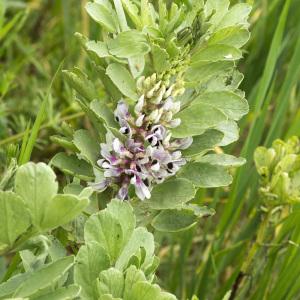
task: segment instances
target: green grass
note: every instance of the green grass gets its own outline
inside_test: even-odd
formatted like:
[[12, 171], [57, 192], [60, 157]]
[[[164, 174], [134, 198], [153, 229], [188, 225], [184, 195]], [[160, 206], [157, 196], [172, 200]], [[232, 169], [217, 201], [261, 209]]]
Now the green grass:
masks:
[[[247, 258], [251, 242], [255, 239], [260, 222], [259, 199], [257, 192], [258, 177], [253, 164], [253, 152], [258, 145], [269, 146], [275, 138], [284, 138], [294, 135], [300, 136], [300, 97], [299, 93], [300, 73], [300, 2], [296, 0], [254, 0], [251, 18], [251, 38], [245, 50], [244, 59], [239, 66], [245, 77], [242, 87], [245, 91], [250, 105], [250, 114], [241, 121], [240, 140], [233, 146], [228, 147], [228, 152], [243, 156], [247, 159], [247, 164], [234, 172], [234, 182], [228, 189], [204, 190], [198, 193], [197, 202], [216, 208], [216, 216], [203, 220], [198, 226], [180, 234], [164, 236], [157, 235], [157, 239], [163, 246], [160, 252], [161, 262], [159, 273], [161, 283], [168, 291], [176, 293], [179, 299], [185, 299], [195, 294], [201, 299], [222, 299], [232, 287], [243, 263]], [[12, 143], [20, 148], [19, 164], [24, 163], [30, 159], [36, 161], [48, 161], [59, 149], [51, 143], [49, 137], [60, 131], [60, 125], [65, 119], [76, 128], [89, 127], [80, 109], [75, 103], [72, 90], [68, 87], [60, 73], [60, 69], [77, 65], [82, 66], [86, 64], [84, 55], [73, 33], [77, 30], [95, 38], [99, 33], [96, 26], [90, 24], [83, 8], [85, 1], [69, 0], [30, 1], [7, 1], [8, 5], [4, 21], [0, 3], [0, 173], [4, 169], [9, 153], [8, 148]], [[269, 299], [274, 300], [299, 299], [300, 289], [300, 221], [299, 209], [295, 207], [294, 212], [286, 218], [271, 244], [260, 247], [250, 271], [239, 290], [236, 299]], [[91, 66], [85, 66], [94, 77]], [[99, 87], [99, 94], [103, 92]]]

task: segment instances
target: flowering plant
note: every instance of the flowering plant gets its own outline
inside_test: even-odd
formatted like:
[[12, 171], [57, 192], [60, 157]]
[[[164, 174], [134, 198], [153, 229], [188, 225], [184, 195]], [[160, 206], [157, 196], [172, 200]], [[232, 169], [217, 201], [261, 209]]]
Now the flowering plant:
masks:
[[248, 112], [248, 106], [243, 93], [238, 87], [243, 77], [236, 69], [236, 61], [242, 57], [241, 48], [249, 38], [247, 18], [250, 11], [248, 5], [238, 4], [229, 9], [229, 1], [219, 5], [218, 1], [189, 1], [180, 5], [174, 3], [170, 4], [160, 1], [153, 3], [143, 1], [138, 4], [128, 1], [96, 1], [87, 3], [86, 9], [88, 13], [101, 27], [101, 40], [89, 40], [80, 34], [76, 34], [87, 53], [93, 70], [104, 86], [107, 96], [99, 97], [96, 83], [80, 70], [64, 71], [67, 81], [77, 92], [77, 100], [94, 126], [94, 134], [81, 130], [74, 132], [68, 128], [66, 137], [54, 137], [56, 142], [76, 152], [76, 156], [59, 153], [52, 159], [52, 165], [67, 173], [86, 181], [96, 190], [110, 197], [116, 197], [122, 200], [135, 198], [145, 201], [139, 205], [150, 210], [182, 210], [186, 209], [194, 211], [194, 207], [184, 204], [194, 198], [197, 188], [225, 186], [231, 183], [231, 177], [228, 173], [227, 168], [245, 163], [243, 159], [224, 154], [219, 150], [215, 153], [209, 153], [218, 147], [227, 145], [238, 139], [238, 128], [236, 122]]
[[[154, 238], [146, 226], [150, 224], [156, 231], [167, 232], [183, 231], [195, 225], [201, 217], [213, 214], [214, 210], [197, 205], [196, 193], [201, 188], [228, 186], [232, 180], [229, 169], [243, 164], [246, 160], [222, 153], [221, 148], [239, 139], [237, 121], [248, 113], [248, 104], [239, 86], [243, 78], [236, 68], [236, 63], [242, 56], [241, 48], [249, 38], [248, 25], [249, 5], [237, 4], [231, 7], [228, 0], [211, 0], [165, 1], [96, 0], [86, 4], [86, 11], [99, 24], [97, 40], [90, 40], [80, 34], [76, 34], [87, 54], [90, 64], [89, 76], [78, 68], [64, 72], [66, 80], [76, 91], [76, 100], [86, 114], [87, 129], [74, 130], [66, 123], [61, 124], [61, 135], [53, 136], [52, 140], [66, 149], [52, 158], [50, 165], [27, 163], [19, 167], [14, 165], [0, 184], [0, 224], [3, 229], [0, 233], [0, 254], [18, 253], [0, 286], [0, 298], [45, 299], [144, 299], [177, 299], [163, 290], [155, 283], [155, 271], [159, 263], [154, 253]], [[50, 166], [63, 172], [67, 183], [59, 192], [55, 174]], [[100, 94], [99, 83], [106, 93]]]

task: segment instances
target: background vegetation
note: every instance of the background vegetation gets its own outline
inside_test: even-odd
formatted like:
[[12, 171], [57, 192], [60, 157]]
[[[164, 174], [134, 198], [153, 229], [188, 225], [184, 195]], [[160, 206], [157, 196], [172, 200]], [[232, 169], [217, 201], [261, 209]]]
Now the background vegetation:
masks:
[[[166, 246], [161, 248], [159, 255], [162, 261], [159, 271], [160, 282], [168, 291], [173, 292], [182, 300], [195, 294], [201, 299], [221, 299], [231, 287], [235, 287], [240, 269], [248, 254], [249, 245], [256, 236], [260, 220], [260, 199], [258, 195], [258, 176], [253, 165], [253, 152], [258, 145], [270, 146], [273, 140], [277, 138], [285, 139], [293, 135], [300, 135], [300, 105], [299, 98], [300, 66], [300, 2], [296, 0], [257, 0], [248, 2], [254, 6], [250, 19], [252, 36], [245, 49], [244, 58], [239, 66], [245, 78], [241, 88], [245, 90], [250, 106], [250, 113], [241, 122], [240, 140], [228, 149], [227, 153], [241, 155], [247, 159], [247, 164], [235, 171], [233, 184], [227, 189], [202, 190], [197, 196], [198, 202], [216, 209], [215, 216], [202, 221], [199, 225], [179, 235], [156, 235], [156, 240]], [[75, 128], [90, 127], [81, 110], [74, 102], [72, 89], [65, 82], [59, 70], [75, 66], [85, 66], [92, 78], [97, 76], [89, 65], [86, 65], [85, 56], [73, 34], [77, 31], [91, 37], [97, 37], [97, 26], [89, 20], [84, 9], [85, 0], [58, 0], [6, 1], [6, 11], [0, 0], [0, 172], [3, 172], [9, 161], [19, 150], [37, 115], [39, 114], [40, 126], [38, 137], [32, 141], [33, 152], [27, 151], [32, 160], [48, 162], [59, 149], [51, 140], [51, 136], [60, 132], [62, 122], [67, 121]], [[242, 275], [246, 278], [239, 294], [240, 299], [300, 299], [300, 212], [296, 206], [292, 214], [286, 217], [275, 229], [275, 237], [271, 244], [262, 244], [249, 273]], [[99, 85], [99, 93], [103, 95], [103, 88]], [[32, 132], [37, 131], [37, 125]]]

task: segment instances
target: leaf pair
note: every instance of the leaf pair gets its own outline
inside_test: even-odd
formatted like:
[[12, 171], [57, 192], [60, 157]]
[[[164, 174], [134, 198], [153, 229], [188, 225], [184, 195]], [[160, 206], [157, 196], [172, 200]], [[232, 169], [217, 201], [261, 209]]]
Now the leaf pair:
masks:
[[[82, 287], [81, 296], [86, 299], [129, 299], [141, 299], [141, 292], [146, 294], [144, 299], [174, 299], [174, 297], [168, 298], [164, 298], [167, 294], [162, 292], [157, 286], [152, 284], [153, 274], [158, 264], [158, 260], [154, 255], [154, 240], [152, 234], [142, 227], [136, 228], [136, 221], [132, 208], [128, 203], [114, 199], [108, 205], [106, 209], [91, 216], [87, 221], [85, 226], [84, 235], [86, 244], [80, 248], [76, 259], [77, 263], [75, 267], [75, 282]], [[144, 286], [146, 290], [142, 289]]]
[[5, 191], [0, 191], [0, 202], [1, 208], [0, 212], [1, 216], [0, 220], [1, 226], [0, 245], [0, 249], [4, 250], [12, 247], [17, 239], [31, 226], [32, 227], [28, 234], [32, 234], [47, 231], [64, 224], [72, 220], [76, 216], [88, 205], [89, 201], [86, 196], [82, 197], [69, 194], [57, 194], [58, 190], [58, 185], [55, 174], [50, 167], [43, 163], [35, 164], [31, 162], [18, 168], [15, 180], [15, 192]]

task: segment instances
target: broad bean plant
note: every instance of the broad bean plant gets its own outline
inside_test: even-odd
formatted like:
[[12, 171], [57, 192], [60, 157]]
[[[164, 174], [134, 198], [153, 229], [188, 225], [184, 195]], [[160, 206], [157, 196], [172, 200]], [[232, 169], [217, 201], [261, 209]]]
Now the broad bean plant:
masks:
[[[224, 153], [222, 148], [236, 141], [239, 136], [238, 122], [248, 111], [248, 105], [243, 91], [238, 88], [244, 76], [237, 70], [237, 63], [243, 54], [241, 48], [249, 40], [248, 18], [251, 8], [246, 4], [230, 5], [229, 0], [208, 0], [166, 1], [97, 0], [86, 3], [86, 11], [101, 29], [100, 34], [92, 39], [79, 33], [74, 34], [87, 56], [89, 68], [85, 70], [76, 67], [63, 71], [66, 81], [74, 90], [74, 101], [86, 114], [87, 128], [74, 129], [66, 123], [62, 124], [59, 134], [52, 137], [52, 141], [65, 149], [53, 157], [49, 164], [30, 162], [19, 166], [13, 162], [0, 183], [0, 254], [13, 258], [0, 286], [0, 299], [85, 299], [164, 300], [177, 298], [159, 287], [155, 272], [160, 263], [155, 251], [157, 247], [153, 234], [157, 231], [165, 233], [183, 231], [196, 225], [200, 218], [214, 214], [213, 210], [198, 203], [197, 194], [200, 189], [229, 186], [231, 182], [233, 168], [244, 164], [246, 160]], [[275, 197], [278, 179], [288, 185], [286, 175], [270, 175], [269, 168], [274, 152], [258, 148], [256, 157], [259, 173], [267, 174], [261, 190], [269, 204], [279, 202], [281, 197]], [[278, 158], [282, 164], [290, 164], [290, 158]], [[300, 197], [291, 191], [288, 199]], [[99, 86], [104, 87], [105, 93], [99, 94]], [[57, 180], [54, 170], [60, 174]]]

